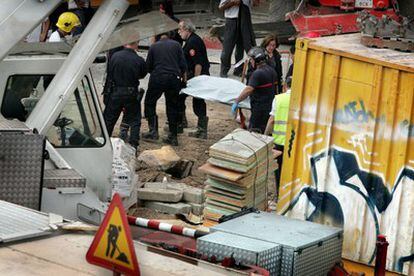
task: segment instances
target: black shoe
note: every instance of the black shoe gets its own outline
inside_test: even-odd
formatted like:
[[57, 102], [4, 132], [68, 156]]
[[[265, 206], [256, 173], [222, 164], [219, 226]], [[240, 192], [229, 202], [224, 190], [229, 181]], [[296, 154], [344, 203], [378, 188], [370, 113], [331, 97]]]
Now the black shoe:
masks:
[[150, 132], [146, 132], [142, 134], [142, 139], [150, 142], [154, 141], [158, 141], [159, 139], [159, 137], [158, 132], [148, 131]]
[[175, 136], [171, 134], [170, 134], [166, 137], [162, 139], [163, 143], [168, 144], [174, 146], [178, 146], [178, 141], [177, 136]]
[[147, 118], [149, 129], [149, 131], [145, 133], [142, 134], [142, 138], [143, 140], [152, 141], [156, 141], [159, 139], [158, 128], [158, 117], [156, 116], [148, 118]]
[[207, 117], [199, 117], [198, 120], [197, 131], [194, 133], [189, 133], [189, 136], [192, 137], [202, 139], [207, 139], [207, 134], [208, 122], [209, 118]]
[[184, 129], [183, 124], [178, 124], [177, 129], [177, 133], [179, 134], [183, 134], [184, 133]]

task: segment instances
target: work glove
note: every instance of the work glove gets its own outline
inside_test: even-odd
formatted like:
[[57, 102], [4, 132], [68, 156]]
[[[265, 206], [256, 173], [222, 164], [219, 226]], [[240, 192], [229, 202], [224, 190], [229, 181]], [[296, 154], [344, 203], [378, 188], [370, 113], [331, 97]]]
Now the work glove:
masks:
[[233, 116], [236, 116], [237, 110], [239, 106], [239, 103], [236, 102], [232, 104], [231, 111]]

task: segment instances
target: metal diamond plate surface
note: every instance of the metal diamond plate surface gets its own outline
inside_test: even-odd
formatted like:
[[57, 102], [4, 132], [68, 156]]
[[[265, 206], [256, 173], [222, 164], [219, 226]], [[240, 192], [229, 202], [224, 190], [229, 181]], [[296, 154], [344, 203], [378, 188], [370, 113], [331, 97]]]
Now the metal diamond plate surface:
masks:
[[222, 232], [267, 242], [282, 246], [282, 253], [280, 265], [279, 275], [326, 275], [336, 262], [340, 262], [341, 258], [343, 235], [342, 229], [317, 224], [305, 221], [297, 220], [269, 213], [259, 212], [261, 213], [251, 213], [217, 225], [210, 229], [213, 233]]
[[342, 232], [341, 228], [330, 227], [306, 221], [294, 219], [272, 213], [261, 212], [259, 213], [250, 213], [232, 220], [214, 226], [211, 230], [232, 233], [248, 237], [253, 237], [260, 240], [281, 244], [291, 247], [295, 249], [299, 249], [316, 244], [321, 240], [325, 240], [336, 236]]
[[0, 200], [0, 242], [8, 242], [28, 238], [49, 234], [51, 230], [49, 226], [49, 217], [46, 215], [33, 210], [28, 209], [24, 207]]
[[6, 119], [0, 115], [0, 131], [25, 131], [27, 132], [31, 130], [22, 122], [17, 120], [10, 120]]
[[43, 164], [44, 136], [33, 134], [29, 132], [25, 133], [19, 132], [6, 132], [0, 131], [0, 199], [38, 210], [40, 209], [41, 188]]
[[43, 183], [43, 187], [48, 188], [86, 188], [86, 179], [76, 171], [72, 169], [52, 169], [50, 170], [45, 170], [44, 173]]
[[299, 252], [294, 252], [294, 271], [293, 275], [308, 276], [326, 275], [329, 272], [333, 264], [341, 262], [341, 256], [342, 250], [337, 250], [342, 248], [342, 236], [334, 238], [324, 241], [319, 245], [314, 245]]
[[256, 265], [266, 269], [273, 275], [278, 275], [280, 267], [281, 251], [281, 247], [275, 244], [254, 239], [221, 232], [216, 232], [197, 239], [197, 252], [207, 257], [215, 256], [218, 260], [222, 260], [223, 258], [233, 256], [237, 263], [240, 263], [246, 265]]

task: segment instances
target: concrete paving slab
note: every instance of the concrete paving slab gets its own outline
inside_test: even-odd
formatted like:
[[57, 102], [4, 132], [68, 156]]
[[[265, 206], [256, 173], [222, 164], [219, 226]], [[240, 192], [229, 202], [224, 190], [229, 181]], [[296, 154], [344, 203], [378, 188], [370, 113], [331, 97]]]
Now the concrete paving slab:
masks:
[[148, 208], [159, 211], [160, 212], [170, 214], [188, 214], [192, 209], [192, 205], [179, 202], [181, 203], [167, 203], [151, 201], [147, 201], [146, 203], [145, 201], [145, 207]]
[[194, 187], [188, 185], [183, 183], [173, 182], [166, 182], [168, 183], [160, 182], [148, 182], [144, 184], [145, 189], [146, 188], [157, 189], [171, 189], [178, 190], [183, 192], [183, 196], [182, 200], [186, 202], [189, 202], [198, 204], [202, 204], [204, 201], [204, 194], [203, 189]]
[[138, 190], [138, 199], [148, 201], [154, 201], [169, 202], [174, 203], [178, 202], [182, 199], [183, 195], [183, 192], [179, 190], [171, 189], [161, 189], [145, 188], [141, 188], [139, 189]]

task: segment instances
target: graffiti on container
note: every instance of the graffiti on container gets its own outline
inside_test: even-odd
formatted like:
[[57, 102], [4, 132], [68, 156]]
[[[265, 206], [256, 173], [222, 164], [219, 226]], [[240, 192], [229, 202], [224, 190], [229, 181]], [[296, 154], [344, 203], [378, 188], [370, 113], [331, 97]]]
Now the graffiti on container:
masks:
[[291, 157], [291, 153], [293, 145], [293, 141], [295, 140], [295, 135], [296, 137], [295, 133], [294, 128], [292, 128], [290, 137], [288, 147], [288, 155], [289, 159]]
[[378, 156], [378, 153], [369, 151], [368, 146], [368, 141], [369, 139], [367, 134], [365, 133], [360, 133], [358, 134], [352, 135], [348, 141], [348, 143], [352, 144], [355, 150], [360, 152], [360, 157], [362, 162], [366, 165], [370, 165], [378, 167], [382, 165], [370, 159], [374, 156]]
[[400, 123], [400, 127], [404, 135], [408, 137], [414, 137], [414, 125], [413, 122], [411, 125], [409, 120], [405, 120]]
[[[377, 235], [384, 234], [388, 236], [390, 244], [395, 244], [400, 237], [393, 235], [388, 235], [398, 227], [399, 204], [403, 197], [410, 197], [409, 191], [414, 184], [414, 170], [408, 166], [402, 168], [391, 191], [387, 188], [387, 184], [382, 175], [362, 170], [359, 164], [356, 153], [336, 148], [332, 148], [310, 158], [313, 186], [305, 186], [290, 204], [283, 214], [290, 212], [290, 216], [298, 216], [310, 221], [322, 223], [340, 227], [344, 227], [344, 237], [349, 240], [343, 244], [352, 247], [359, 242], [365, 246], [362, 258], [371, 264], [375, 257], [375, 240]], [[398, 249], [396, 261], [393, 265], [393, 269], [402, 272], [405, 263], [414, 261], [414, 254], [411, 250], [410, 243], [407, 248]], [[355, 237], [355, 230], [361, 223], [367, 227], [364, 232], [369, 234], [363, 238], [369, 240], [362, 241]], [[368, 210], [365, 215], [361, 217], [362, 210]], [[401, 252], [412, 252], [409, 256]], [[371, 235], [370, 227], [376, 235]], [[360, 216], [362, 221], [357, 221]], [[352, 252], [348, 254], [360, 254]]]
[[335, 111], [335, 121], [339, 123], [345, 124], [362, 123], [367, 123], [373, 120], [379, 121], [383, 121], [385, 118], [385, 116], [381, 116], [377, 119], [372, 112], [367, 110], [363, 100], [358, 101], [352, 101], [347, 104], [342, 108]]

